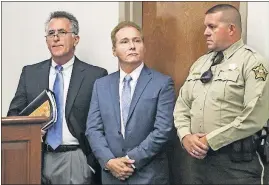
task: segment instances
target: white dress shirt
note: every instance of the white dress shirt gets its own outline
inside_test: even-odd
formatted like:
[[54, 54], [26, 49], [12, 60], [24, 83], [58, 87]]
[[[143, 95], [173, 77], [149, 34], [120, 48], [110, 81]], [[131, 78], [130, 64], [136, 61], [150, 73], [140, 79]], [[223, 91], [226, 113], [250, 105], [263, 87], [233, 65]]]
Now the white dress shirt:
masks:
[[[73, 56], [70, 61], [69, 60], [66, 64], [62, 65], [63, 69], [62, 74], [63, 72], [64, 88], [64, 112], [62, 128], [62, 145], [77, 145], [79, 144], [77, 139], [71, 134], [69, 130], [66, 122], [65, 113], [66, 99], [69, 86], [72, 72], [74, 61], [75, 57]], [[53, 91], [53, 87], [56, 76], [56, 72], [55, 67], [57, 65], [52, 59], [49, 76], [49, 89]]]
[[[140, 66], [139, 66], [133, 71], [129, 74], [132, 78], [131, 82], [130, 80], [131, 94], [131, 99], [132, 99], [135, 89], [137, 82], [137, 81], [144, 66], [144, 65], [143, 61]], [[121, 101], [123, 85], [123, 81], [127, 73], [125, 73], [120, 67], [120, 74], [119, 89], [120, 105], [121, 121], [121, 132], [123, 136], [124, 138], [125, 136], [125, 127], [123, 121], [122, 110]]]

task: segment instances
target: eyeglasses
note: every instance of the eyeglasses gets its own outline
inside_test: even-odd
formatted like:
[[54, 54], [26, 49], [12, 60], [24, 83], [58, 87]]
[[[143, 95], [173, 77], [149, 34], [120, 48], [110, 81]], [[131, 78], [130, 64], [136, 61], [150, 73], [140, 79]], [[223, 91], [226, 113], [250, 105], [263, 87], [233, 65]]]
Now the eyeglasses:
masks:
[[200, 79], [200, 80], [202, 83], [206, 83], [210, 82], [213, 77], [213, 73], [212, 72], [211, 67], [216, 65], [220, 63], [223, 60], [224, 56], [222, 52], [218, 52], [212, 59], [212, 63], [209, 69], [203, 73]]
[[66, 34], [71, 33], [75, 33], [73, 32], [68, 32], [64, 30], [61, 29], [56, 32], [55, 30], [50, 30], [45, 37], [48, 39], [54, 39], [55, 35], [56, 36], [60, 38], [62, 38], [66, 36]]

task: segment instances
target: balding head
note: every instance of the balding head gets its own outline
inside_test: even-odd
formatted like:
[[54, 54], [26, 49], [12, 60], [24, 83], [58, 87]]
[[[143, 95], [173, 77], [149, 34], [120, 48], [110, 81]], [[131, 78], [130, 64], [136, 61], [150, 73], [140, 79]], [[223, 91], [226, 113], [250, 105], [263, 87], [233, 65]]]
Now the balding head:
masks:
[[210, 14], [220, 12], [223, 14], [220, 21], [230, 24], [234, 24], [238, 29], [241, 34], [242, 30], [241, 16], [238, 10], [238, 9], [231, 5], [227, 4], [219, 4], [209, 9], [205, 14]]

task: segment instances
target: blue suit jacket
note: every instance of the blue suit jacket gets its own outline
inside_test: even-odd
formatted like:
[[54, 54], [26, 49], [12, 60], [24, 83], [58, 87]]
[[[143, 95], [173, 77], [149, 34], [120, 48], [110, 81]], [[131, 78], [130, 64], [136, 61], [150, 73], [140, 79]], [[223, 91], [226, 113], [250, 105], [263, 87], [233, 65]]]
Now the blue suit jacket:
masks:
[[168, 162], [167, 157], [164, 151], [164, 146], [170, 137], [173, 126], [173, 112], [175, 101], [174, 85], [171, 78], [144, 66], [139, 77], [132, 99], [125, 129], [125, 140], [121, 133], [119, 94], [119, 71], [99, 79], [95, 81], [91, 102], [87, 123], [86, 135], [90, 143], [93, 153], [97, 158], [103, 170], [109, 159], [120, 157], [128, 155], [130, 159], [135, 159], [135, 171], [131, 177], [126, 181], [121, 181], [114, 177], [111, 173], [103, 171], [102, 176], [102, 182], [105, 184], [123, 184], [128, 182], [128, 184], [167, 184], [169, 179], [168, 168]]

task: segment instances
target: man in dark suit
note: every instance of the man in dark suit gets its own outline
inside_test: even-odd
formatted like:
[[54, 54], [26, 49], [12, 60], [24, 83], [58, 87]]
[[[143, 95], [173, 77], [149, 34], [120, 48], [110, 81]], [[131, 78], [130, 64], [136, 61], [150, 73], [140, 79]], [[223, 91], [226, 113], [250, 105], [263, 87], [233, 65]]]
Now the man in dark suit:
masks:
[[96, 167], [96, 162], [85, 136], [86, 122], [90, 104], [93, 86], [96, 79], [107, 75], [107, 70], [80, 61], [74, 54], [75, 48], [79, 41], [79, 27], [77, 19], [70, 13], [62, 11], [52, 12], [46, 24], [46, 40], [48, 48], [52, 56], [52, 58], [36, 64], [26, 66], [23, 68], [16, 94], [12, 101], [8, 112], [8, 116], [18, 115], [27, 105], [45, 89], [48, 88], [54, 91], [56, 100], [58, 116], [57, 121], [45, 134], [43, 138], [43, 163], [42, 176], [53, 184], [89, 184], [95, 182], [96, 175], [93, 175], [94, 171], [98, 175], [98, 170]]
[[113, 55], [119, 58], [120, 70], [108, 76], [96, 80], [94, 87], [87, 123], [86, 135], [90, 143], [93, 152], [100, 164], [102, 169], [102, 182], [105, 184], [168, 184], [169, 180], [168, 161], [164, 146], [170, 138], [173, 125], [173, 110], [175, 101], [175, 97], [173, 80], [169, 77], [147, 67], [143, 62], [145, 50], [141, 28], [133, 22], [121, 22], [112, 31], [111, 36], [113, 47]]

